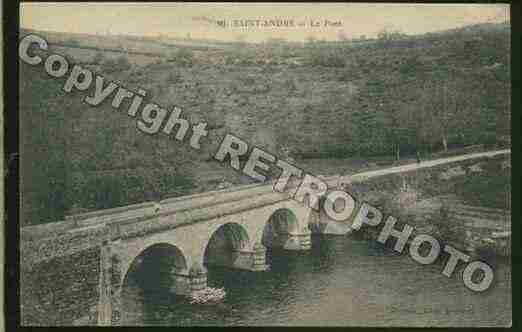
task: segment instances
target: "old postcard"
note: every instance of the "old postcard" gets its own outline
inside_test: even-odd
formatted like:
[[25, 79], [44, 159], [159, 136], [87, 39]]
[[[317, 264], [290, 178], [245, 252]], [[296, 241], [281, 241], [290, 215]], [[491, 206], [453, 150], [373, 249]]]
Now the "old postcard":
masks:
[[416, 327], [508, 327], [512, 325], [511, 252], [511, 28], [509, 4], [241, 3], [21, 3], [17, 56], [19, 69], [20, 241], [20, 326], [269, 326]]

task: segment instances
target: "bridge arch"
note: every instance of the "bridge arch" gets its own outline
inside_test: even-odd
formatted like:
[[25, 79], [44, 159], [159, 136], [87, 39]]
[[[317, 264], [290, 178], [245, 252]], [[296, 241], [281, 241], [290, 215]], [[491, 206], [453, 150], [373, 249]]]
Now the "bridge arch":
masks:
[[178, 282], [177, 275], [183, 275], [189, 268], [189, 262], [180, 248], [172, 244], [164, 242], [160, 242], [151, 245], [142, 250], [131, 262], [123, 277], [121, 285], [121, 318], [124, 323], [132, 322], [134, 318], [130, 316], [133, 313], [142, 312], [135, 307], [143, 305], [143, 301], [138, 299], [142, 299], [152, 296], [170, 296], [188, 291], [190, 287], [189, 282]]
[[204, 252], [203, 261], [204, 265], [215, 265], [232, 267], [243, 251], [250, 247], [250, 239], [247, 230], [240, 224], [234, 222], [230, 222], [222, 225], [212, 234], [207, 244]]
[[188, 263], [181, 249], [174, 245], [169, 243], [157, 243], [147, 247], [138, 254], [132, 261], [123, 278], [122, 286], [125, 287], [131, 280], [143, 289], [146, 290], [157, 287], [172, 287], [172, 273], [181, 273], [187, 271], [188, 267]]
[[296, 242], [296, 246], [298, 246], [298, 239], [294, 235], [298, 234], [300, 227], [298, 218], [291, 209], [285, 208], [279, 208], [271, 214], [264, 226], [261, 241], [264, 246], [268, 248], [282, 248], [291, 249], [293, 242]]

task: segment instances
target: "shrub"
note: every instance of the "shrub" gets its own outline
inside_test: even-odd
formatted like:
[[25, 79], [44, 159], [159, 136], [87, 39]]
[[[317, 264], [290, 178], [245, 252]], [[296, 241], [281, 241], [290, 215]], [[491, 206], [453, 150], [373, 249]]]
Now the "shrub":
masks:
[[455, 187], [455, 192], [467, 202], [472, 205], [477, 205], [487, 207], [505, 209], [510, 209], [511, 183], [511, 177], [509, 171], [502, 170], [500, 162], [487, 161], [480, 166], [485, 170], [481, 174], [463, 178]]
[[132, 66], [126, 56], [121, 56], [116, 59], [116, 67], [117, 69], [122, 71], [130, 69]]
[[435, 229], [435, 236], [441, 240], [445, 242], [457, 243], [461, 244], [465, 243], [466, 239], [466, 234], [464, 226], [456, 223], [448, 206], [443, 205], [438, 212], [433, 215], [429, 220], [429, 222]]
[[185, 48], [181, 48], [175, 52], [170, 56], [169, 57], [167, 61], [170, 62], [176, 63], [178, 65], [191, 67], [194, 63], [194, 56], [193, 52], [189, 49]]
[[166, 78], [166, 83], [173, 84], [179, 83], [183, 82], [183, 80], [180, 74], [178, 73], [173, 72], [169, 72], [169, 73]]
[[323, 50], [319, 51], [315, 51], [310, 54], [307, 61], [309, 65], [316, 66], [330, 67], [341, 68], [346, 66], [346, 61], [344, 55], [338, 50]]
[[108, 59], [103, 62], [102, 66], [102, 70], [106, 72], [107, 73], [119, 72], [124, 71], [131, 69], [132, 66], [128, 60], [126, 56], [121, 56], [116, 59]]
[[227, 65], [231, 65], [235, 64], [235, 58], [233, 56], [229, 55], [227, 55], [224, 60], [225, 64]]
[[114, 207], [122, 205], [123, 201], [123, 197], [121, 189], [122, 185], [121, 181], [113, 177], [105, 176], [104, 177], [96, 178], [89, 181], [85, 184], [82, 193], [82, 197], [80, 197], [82, 207], [86, 207], [96, 209], [102, 209]]
[[410, 75], [414, 75], [415, 73], [419, 73], [423, 71], [424, 69], [424, 65], [422, 61], [421, 62], [418, 56], [412, 56], [407, 58], [400, 64], [398, 68], [401, 73], [401, 74]]
[[88, 180], [76, 193], [76, 197], [72, 198], [81, 207], [95, 210], [111, 208], [152, 200], [188, 194], [190, 190], [194, 185], [193, 179], [189, 175], [181, 174], [173, 174], [167, 170], [163, 169], [152, 169], [145, 172], [136, 172], [118, 175], [104, 175]]
[[78, 41], [78, 40], [73, 39], [69, 39], [64, 42], [64, 45], [72, 47], [78, 47], [80, 45]]
[[98, 64], [101, 65], [105, 60], [105, 59], [104, 55], [100, 52], [98, 52], [93, 58], [91, 62], [94, 64]]

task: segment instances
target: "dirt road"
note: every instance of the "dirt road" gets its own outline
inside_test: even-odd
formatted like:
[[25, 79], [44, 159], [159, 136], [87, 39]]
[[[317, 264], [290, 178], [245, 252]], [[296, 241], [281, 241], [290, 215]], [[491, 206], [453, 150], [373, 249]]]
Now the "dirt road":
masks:
[[348, 183], [352, 181], [361, 181], [369, 178], [386, 175], [411, 171], [419, 169], [437, 166], [443, 164], [483, 157], [491, 157], [502, 154], [511, 154], [511, 149], [504, 149], [502, 150], [489, 151], [487, 152], [473, 153], [451, 157], [437, 159], [433, 160], [423, 161], [420, 163], [414, 163], [371, 171], [363, 172], [350, 175], [341, 176], [341, 183]]

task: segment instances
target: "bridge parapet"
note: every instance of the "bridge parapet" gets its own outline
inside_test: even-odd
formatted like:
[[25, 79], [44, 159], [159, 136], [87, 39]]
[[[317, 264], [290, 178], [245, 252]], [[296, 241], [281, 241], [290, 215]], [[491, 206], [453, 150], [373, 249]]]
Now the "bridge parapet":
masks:
[[217, 205], [224, 203], [238, 201], [260, 195], [271, 194], [279, 195], [287, 198], [291, 198], [293, 189], [294, 189], [298, 186], [294, 183], [290, 183], [284, 192], [281, 193], [274, 190], [275, 181], [268, 181], [268, 182], [237, 186], [221, 190], [180, 197], [171, 198], [160, 201], [162, 211], [168, 212], [173, 211], [181, 211]]
[[150, 216], [137, 217], [110, 223], [112, 239], [136, 237], [163, 231], [225, 216], [235, 214], [273, 204], [289, 200], [287, 195], [269, 191], [264, 194], [260, 194], [240, 200], [225, 202], [221, 204], [202, 206], [193, 209], [189, 208], [178, 210], [172, 210], [162, 211], [156, 215]]
[[[169, 223], [176, 227], [180, 225], [172, 219], [178, 219], [187, 220], [187, 211], [202, 209], [206, 211], [211, 207], [220, 206], [213, 210], [222, 214], [231, 213], [235, 210], [229, 210], [230, 203], [243, 201], [249, 198], [262, 196], [266, 204], [290, 198], [287, 193], [274, 192], [271, 184], [263, 183], [236, 187], [223, 190], [168, 199], [158, 202], [148, 202], [121, 207], [90, 212], [66, 217], [66, 220], [47, 224], [28, 226], [21, 228], [21, 234], [22, 240], [30, 240], [63, 235], [70, 231], [98, 225], [127, 225], [144, 222], [151, 219], [164, 219], [169, 216]], [[194, 213], [194, 221], [206, 220], [203, 213]], [[208, 213], [208, 218], [216, 217], [216, 213]], [[118, 233], [118, 227], [112, 226], [114, 230]], [[174, 216], [179, 214], [181, 219]]]
[[65, 220], [56, 222], [22, 227], [20, 233], [22, 241], [40, 239], [48, 237], [54, 237], [78, 229], [84, 229], [97, 225], [108, 224], [130, 219], [140, 216], [149, 216], [154, 214], [154, 209], [157, 203], [155, 202], [147, 202], [143, 203], [110, 209], [100, 210], [81, 214], [66, 216]]
[[100, 210], [78, 214], [66, 216], [65, 220], [70, 220], [75, 222], [80, 225], [82, 220], [102, 220], [106, 219], [110, 217], [117, 217], [122, 214], [126, 212], [138, 210], [144, 211], [149, 210], [154, 206], [155, 202], [151, 201], [137, 204], [133, 204], [120, 207], [113, 208]]

